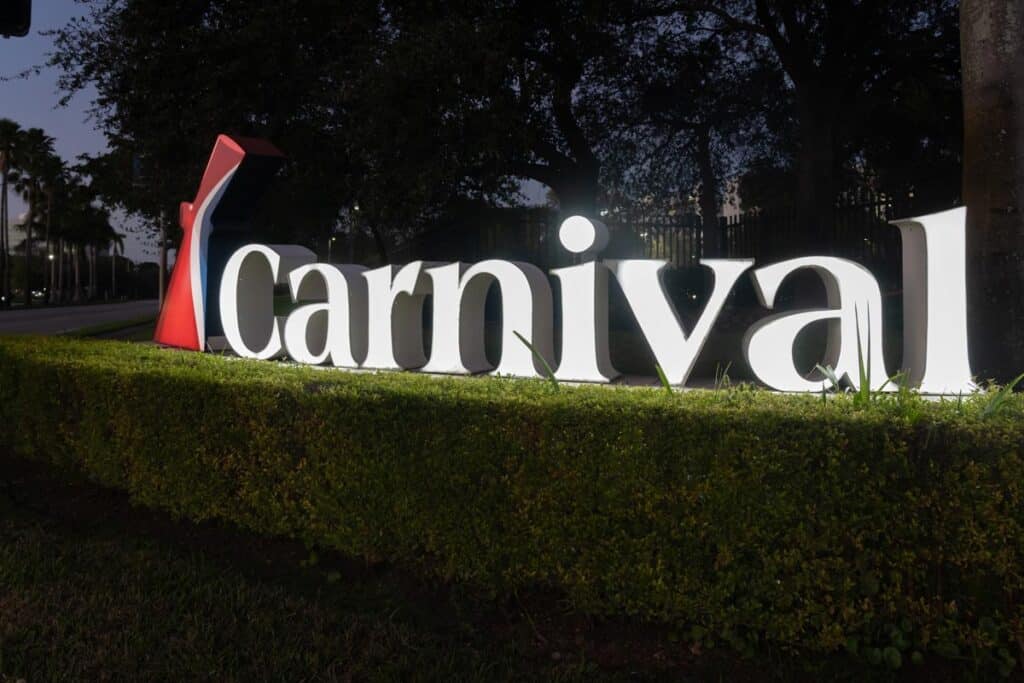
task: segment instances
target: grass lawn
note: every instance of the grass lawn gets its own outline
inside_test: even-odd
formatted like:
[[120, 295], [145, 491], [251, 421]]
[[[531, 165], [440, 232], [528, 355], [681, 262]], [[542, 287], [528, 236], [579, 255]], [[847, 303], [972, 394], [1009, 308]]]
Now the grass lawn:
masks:
[[153, 316], [144, 316], [139, 318], [98, 324], [67, 332], [66, 336], [82, 338], [89, 337], [118, 339], [130, 341], [151, 341], [155, 332], [156, 321]]

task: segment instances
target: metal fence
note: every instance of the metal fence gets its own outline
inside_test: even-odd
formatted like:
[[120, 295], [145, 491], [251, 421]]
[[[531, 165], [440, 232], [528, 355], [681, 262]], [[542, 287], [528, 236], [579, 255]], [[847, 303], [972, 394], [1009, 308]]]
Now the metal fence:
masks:
[[[836, 204], [833, 219], [810, 236], [799, 230], [795, 210], [750, 211], [718, 219], [724, 256], [732, 258], [753, 258], [760, 264], [812, 253], [832, 255], [855, 260], [870, 268], [882, 281], [895, 282], [901, 265], [900, 232], [887, 221], [914, 215], [913, 196], [898, 198], [878, 192], [846, 192]], [[415, 260], [468, 261], [498, 258], [527, 261], [546, 269], [572, 264], [579, 259], [557, 244], [558, 213], [546, 208], [492, 209], [454, 225], [443, 226], [401, 242], [388, 256], [394, 264]], [[696, 266], [705, 253], [701, 217], [690, 211], [670, 212], [640, 207], [609, 212], [602, 217], [611, 234], [611, 242], [602, 255], [608, 258], [658, 258], [680, 267]]]
[[837, 256], [854, 260], [868, 267], [881, 279], [891, 282], [898, 276], [901, 262], [901, 243], [899, 231], [888, 221], [914, 215], [913, 197], [897, 198], [890, 195], [859, 192], [845, 194], [835, 206], [833, 219], [820, 227], [810, 236], [799, 230], [794, 210], [750, 212], [720, 219], [725, 251], [729, 257], [751, 256], [759, 262], [770, 262], [812, 253]]

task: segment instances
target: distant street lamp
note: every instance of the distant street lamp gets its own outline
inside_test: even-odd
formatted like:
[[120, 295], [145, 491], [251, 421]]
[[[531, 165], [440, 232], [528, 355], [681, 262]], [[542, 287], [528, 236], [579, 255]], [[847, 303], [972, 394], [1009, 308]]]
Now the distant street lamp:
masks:
[[44, 292], [46, 292], [44, 303], [48, 305], [52, 303], [55, 303], [54, 298], [56, 294], [55, 279], [55, 255], [51, 252], [49, 252], [47, 257], [49, 262], [49, 271], [48, 286], [44, 287]]
[[358, 202], [353, 203], [353, 213], [356, 214], [355, 218], [348, 223], [347, 230], [347, 238], [348, 262], [353, 263], [355, 260], [355, 247], [356, 229], [359, 222], [359, 216], [360, 208]]
[[333, 243], [337, 237], [331, 236], [328, 241], [327, 259], [327, 263], [331, 263], [331, 255]]

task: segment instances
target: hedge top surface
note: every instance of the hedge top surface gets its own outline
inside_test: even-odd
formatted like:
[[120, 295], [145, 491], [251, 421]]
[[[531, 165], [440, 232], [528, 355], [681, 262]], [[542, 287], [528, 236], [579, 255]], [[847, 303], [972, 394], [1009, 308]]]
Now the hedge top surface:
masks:
[[541, 407], [575, 406], [598, 410], [637, 410], [689, 414], [693, 412], [766, 411], [780, 416], [832, 420], [838, 419], [898, 421], [914, 424], [934, 422], [982, 423], [1024, 433], [1024, 398], [1014, 395], [997, 399], [992, 392], [930, 401], [911, 392], [873, 394], [871, 401], [857, 403], [850, 394], [808, 395], [785, 395], [745, 385], [716, 389], [691, 389], [669, 393], [659, 388], [598, 385], [561, 385], [557, 391], [547, 381], [515, 379], [487, 376], [462, 377], [427, 375], [417, 373], [357, 371], [282, 363], [252, 362], [231, 356], [177, 351], [149, 345], [97, 340], [23, 336], [0, 338], [0, 358], [4, 363], [30, 362], [61, 366], [128, 371], [145, 374], [186, 376], [226, 384], [264, 385], [268, 390], [284, 390], [332, 395], [357, 393], [369, 400], [390, 395], [456, 398], [473, 402], [528, 403]]

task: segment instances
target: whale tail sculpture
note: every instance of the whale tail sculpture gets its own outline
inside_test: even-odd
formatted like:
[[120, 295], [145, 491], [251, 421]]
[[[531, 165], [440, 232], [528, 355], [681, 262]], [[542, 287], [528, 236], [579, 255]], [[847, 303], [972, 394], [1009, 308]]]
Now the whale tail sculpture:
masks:
[[207, 311], [208, 259], [210, 237], [215, 230], [244, 228], [257, 199], [283, 162], [283, 154], [265, 140], [220, 135], [217, 139], [203, 175], [195, 201], [181, 203], [179, 218], [184, 233], [155, 331], [154, 341], [164, 345], [200, 351], [205, 349], [208, 328]]

